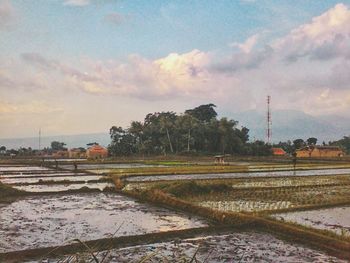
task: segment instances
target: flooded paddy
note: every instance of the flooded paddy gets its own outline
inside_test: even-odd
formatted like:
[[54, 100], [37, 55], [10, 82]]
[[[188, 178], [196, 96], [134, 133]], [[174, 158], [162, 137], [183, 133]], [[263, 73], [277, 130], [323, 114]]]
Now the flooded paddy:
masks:
[[69, 171], [51, 171], [51, 170], [44, 173], [16, 173], [12, 174], [0, 175], [0, 179], [17, 178], [26, 178], [45, 177], [51, 177], [70, 176], [87, 175], [90, 175], [83, 172], [78, 172], [74, 173]]
[[311, 227], [319, 229], [328, 230], [332, 231], [340, 235], [345, 235], [350, 237], [350, 206], [345, 207], [336, 207], [324, 209], [303, 211], [285, 213], [279, 214], [275, 214], [274, 217], [278, 219], [282, 219], [286, 221], [292, 222]]
[[157, 181], [182, 180], [208, 179], [227, 178], [236, 178], [259, 177], [279, 177], [302, 176], [327, 175], [339, 175], [350, 174], [350, 168], [345, 169], [335, 169], [315, 170], [293, 171], [285, 171], [263, 172], [248, 172], [240, 173], [242, 172], [234, 173], [222, 173], [200, 174], [193, 174], [171, 175], [163, 175], [141, 176], [136, 176], [128, 177], [126, 181], [134, 182]]
[[[192, 183], [194, 189], [208, 189], [201, 192], [186, 194], [177, 190], [171, 184], [163, 189], [170, 191], [170, 193], [174, 193], [177, 197], [200, 206], [208, 207], [217, 210], [238, 212], [242, 211], [251, 212], [255, 212], [281, 210], [301, 207], [305, 208], [323, 205], [329, 205], [342, 204], [350, 202], [350, 185], [331, 185], [317, 186], [317, 185], [301, 187], [287, 187], [265, 188], [234, 188], [230, 189], [226, 187], [221, 190], [209, 191], [211, 185], [206, 182], [202, 184]], [[189, 187], [179, 185], [177, 189]], [[221, 185], [213, 184], [216, 189]]]
[[[293, 244], [288, 243], [276, 238], [272, 235], [253, 232], [244, 232], [240, 233], [235, 233], [219, 235], [202, 236], [194, 238], [181, 239], [171, 242], [152, 243], [153, 244], [116, 249], [96, 253], [98, 259], [102, 260], [106, 256], [106, 262], [123, 262], [127, 263], [132, 262], [141, 262], [147, 258], [147, 262], [190, 262], [194, 255], [196, 259], [194, 262], [211, 262], [215, 263], [228, 262], [279, 262], [283, 263], [288, 262], [346, 262], [345, 260], [341, 260], [316, 250]], [[44, 262], [58, 262], [69, 256], [53, 259]], [[80, 255], [76, 258], [88, 260], [91, 259], [89, 255]]]
[[45, 192], [50, 193], [62, 192], [72, 190], [78, 190], [82, 188], [95, 189], [102, 191], [107, 187], [114, 187], [114, 184], [110, 182], [100, 182], [98, 183], [78, 183], [56, 184], [48, 184], [28, 185], [24, 185], [14, 186], [12, 187], [16, 189], [34, 193], [40, 193]]
[[[85, 170], [103, 170], [120, 169], [135, 168], [154, 167], [166, 167], [163, 165], [151, 165], [139, 163], [100, 163], [96, 164], [78, 164], [78, 169]], [[59, 168], [67, 169], [71, 169], [71, 170], [75, 169], [73, 164], [65, 164], [63, 165], [59, 165]]]
[[[73, 239], [78, 238], [82, 240], [89, 240], [115, 236], [124, 236], [200, 227], [207, 226], [207, 224], [204, 220], [194, 217], [189, 217], [183, 214], [166, 209], [139, 203], [132, 199], [112, 193], [90, 193], [88, 194], [39, 196], [33, 197], [28, 197], [0, 207], [0, 252], [12, 251], [25, 249], [60, 245], [70, 243]], [[115, 232], [122, 225], [120, 229], [116, 234]]]
[[0, 166], [0, 173], [4, 173], [19, 172], [36, 171], [45, 171], [50, 169], [46, 167], [36, 166]]
[[221, 211], [228, 212], [257, 212], [267, 210], [274, 210], [285, 209], [295, 207], [292, 203], [288, 201], [261, 201], [241, 200], [235, 201], [206, 201], [196, 202], [197, 205]]
[[0, 181], [5, 184], [16, 184], [39, 183], [43, 183], [43, 184], [47, 183], [67, 181], [73, 182], [80, 181], [85, 181], [85, 182], [93, 180], [97, 180], [106, 178], [107, 180], [107, 177], [95, 175], [76, 175], [70, 176], [66, 175], [68, 176], [41, 177], [21, 178], [0, 178]]

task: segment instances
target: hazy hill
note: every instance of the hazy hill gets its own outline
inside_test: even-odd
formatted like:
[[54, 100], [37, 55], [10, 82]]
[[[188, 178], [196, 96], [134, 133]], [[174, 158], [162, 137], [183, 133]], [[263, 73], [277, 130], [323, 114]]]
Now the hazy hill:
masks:
[[[272, 114], [272, 136], [274, 142], [297, 139], [298, 138], [306, 139], [310, 137], [315, 137], [319, 139], [319, 142], [339, 139], [346, 135], [350, 135], [350, 118], [347, 118], [333, 115], [331, 116], [317, 116], [317, 117], [309, 115], [301, 111], [291, 110], [275, 110]], [[256, 111], [247, 111], [245, 112], [231, 114], [232, 118], [239, 121], [241, 125], [248, 127], [250, 130], [250, 139], [261, 139], [265, 140], [266, 128], [266, 116], [264, 113], [260, 113]]]
[[[41, 137], [41, 148], [49, 147], [52, 141], [56, 141], [65, 142], [68, 148], [82, 147], [86, 148], [86, 144], [92, 142], [97, 142], [101, 145], [106, 146], [110, 143], [110, 138], [108, 133], [96, 133], [92, 134], [81, 134], [71, 135], [53, 136]], [[14, 148], [16, 149], [22, 147], [31, 147], [34, 149], [38, 149], [39, 142], [38, 137], [34, 138], [33, 137], [29, 138], [18, 138], [4, 139], [0, 139], [0, 145], [4, 145], [8, 148]]]

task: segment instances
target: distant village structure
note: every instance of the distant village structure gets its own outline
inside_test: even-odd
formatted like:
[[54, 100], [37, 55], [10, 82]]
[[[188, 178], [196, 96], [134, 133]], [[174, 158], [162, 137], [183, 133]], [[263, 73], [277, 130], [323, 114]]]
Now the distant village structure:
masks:
[[75, 159], [76, 158], [80, 158], [80, 159], [88, 157], [86, 155], [86, 149], [82, 148], [73, 148], [68, 151], [69, 158]]
[[299, 158], [326, 158], [343, 157], [345, 154], [343, 150], [340, 147], [336, 146], [307, 146], [300, 149], [296, 150], [296, 157]]
[[89, 159], [95, 159], [93, 160], [99, 159], [103, 159], [108, 157], [108, 151], [107, 149], [103, 147], [98, 144], [92, 144], [86, 151], [86, 157]]
[[285, 156], [287, 155], [286, 151], [285, 151], [281, 148], [274, 148], [276, 147], [272, 148], [272, 154], [275, 156]]

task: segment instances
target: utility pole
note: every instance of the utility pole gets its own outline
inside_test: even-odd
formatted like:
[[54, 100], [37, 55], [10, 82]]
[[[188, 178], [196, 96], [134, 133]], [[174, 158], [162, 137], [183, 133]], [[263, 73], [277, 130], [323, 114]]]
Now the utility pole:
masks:
[[267, 97], [267, 126], [266, 135], [267, 143], [270, 144], [271, 144], [272, 132], [272, 127], [271, 110], [270, 105], [271, 101], [271, 97], [269, 94]]
[[39, 128], [39, 151], [41, 151], [41, 128]]

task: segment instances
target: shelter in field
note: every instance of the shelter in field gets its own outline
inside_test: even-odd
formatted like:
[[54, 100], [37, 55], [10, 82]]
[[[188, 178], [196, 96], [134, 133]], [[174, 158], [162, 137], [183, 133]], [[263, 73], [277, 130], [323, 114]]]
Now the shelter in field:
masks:
[[336, 146], [308, 146], [295, 151], [298, 158], [303, 158], [307, 157], [312, 158], [325, 158], [342, 157], [346, 154], [344, 152], [340, 147]]
[[272, 154], [275, 156], [285, 156], [286, 154], [286, 152], [281, 148], [272, 148]]
[[108, 157], [108, 151], [107, 149], [103, 147], [98, 144], [95, 144], [91, 146], [86, 150], [86, 157], [89, 159], [103, 159], [107, 157]]
[[225, 164], [225, 162], [224, 157], [226, 156], [222, 155], [217, 155], [213, 157], [215, 158], [215, 164]]
[[83, 148], [73, 148], [69, 150], [69, 158], [86, 158], [86, 150]]

